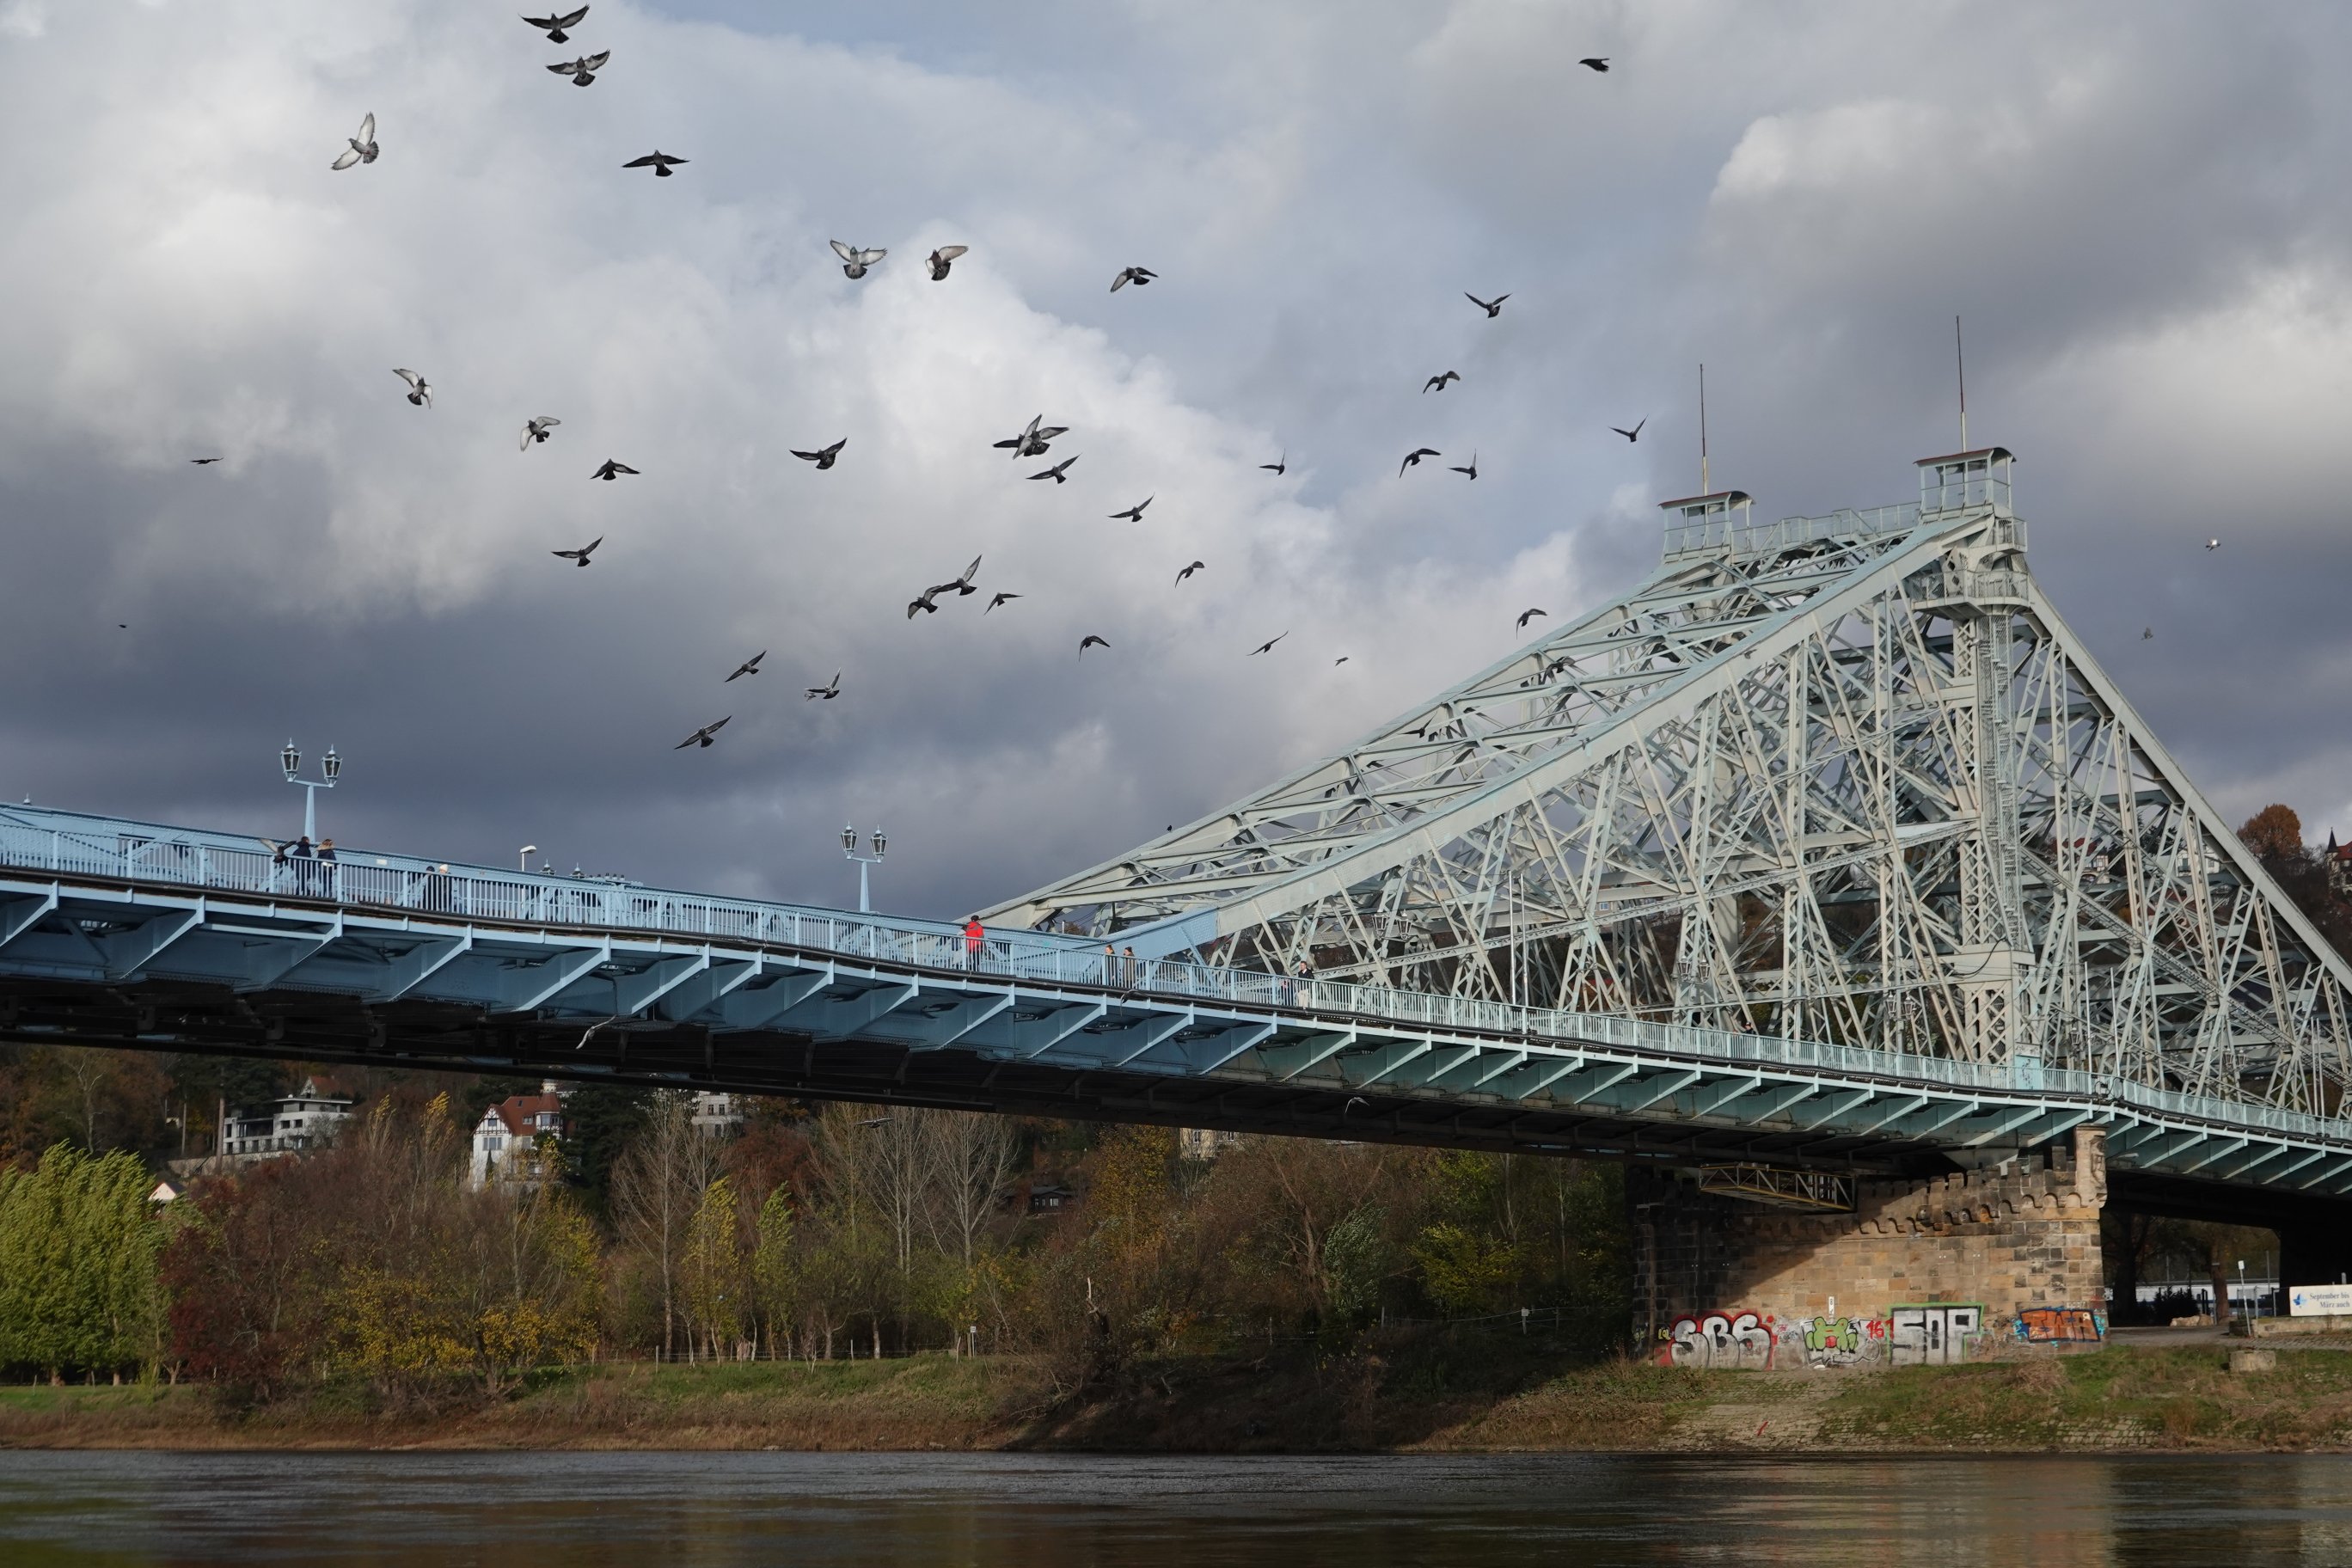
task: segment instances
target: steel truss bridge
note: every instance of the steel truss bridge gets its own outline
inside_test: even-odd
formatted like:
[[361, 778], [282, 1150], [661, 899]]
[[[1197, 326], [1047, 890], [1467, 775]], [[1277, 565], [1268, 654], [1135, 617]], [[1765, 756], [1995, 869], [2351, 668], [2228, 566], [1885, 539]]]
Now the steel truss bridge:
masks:
[[1662, 569], [1626, 595], [1256, 797], [1000, 910], [977, 952], [954, 926], [366, 853], [284, 864], [257, 838], [27, 807], [0, 808], [0, 1038], [517, 1073], [1759, 1170], [1886, 1174], [1989, 1163], [2086, 1126], [2101, 1128], [2117, 1176], [2299, 1202], [2352, 1194], [2352, 1119], [2343, 1115], [2352, 974], [2260, 869], [2058, 620], [2027, 572], [2004, 450], [1923, 463], [1920, 505], [1754, 525], [1738, 491], [1674, 503]]

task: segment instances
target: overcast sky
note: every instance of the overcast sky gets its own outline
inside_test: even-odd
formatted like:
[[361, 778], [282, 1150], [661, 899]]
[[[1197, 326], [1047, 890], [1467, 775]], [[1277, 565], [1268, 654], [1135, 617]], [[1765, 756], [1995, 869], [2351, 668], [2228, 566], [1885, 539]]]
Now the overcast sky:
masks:
[[[287, 736], [348, 759], [320, 826], [343, 843], [500, 863], [531, 842], [548, 860], [670, 885], [838, 903], [856, 894], [835, 837], [845, 819], [890, 831], [880, 905], [952, 916], [1098, 861], [1327, 752], [1507, 650], [1529, 605], [1563, 619], [1655, 564], [1657, 501], [1697, 489], [1696, 364], [1706, 362], [1714, 476], [1773, 516], [1911, 499], [1914, 459], [1957, 445], [1950, 324], [1967, 318], [1971, 436], [2014, 447], [2035, 569], [2075, 628], [2225, 812], [2288, 800], [2315, 837], [2352, 826], [2352, 546], [2342, 462], [2352, 375], [2346, 13], [2336, 6], [1612, 5], [1546, 0], [1114, 0], [625, 3], [604, 0], [560, 48], [488, 0], [0, 0], [0, 795], [75, 808], [283, 835], [300, 823], [274, 757]], [[989, 446], [1042, 412], [1080, 460], [1058, 486]], [[982, 594], [908, 623], [907, 599], [980, 555]], [[327, 166], [372, 110], [382, 158], [340, 174]], [[863, 282], [844, 278], [829, 238], [891, 251]], [[604, 48], [611, 65], [583, 90], [543, 65]], [[618, 166], [654, 147], [691, 160], [669, 180]], [[919, 263], [943, 243], [972, 247], [940, 284]], [[688, 731], [731, 713], [714, 749], [673, 751]], [[394, 365], [432, 381], [430, 410], [404, 403]], [[563, 420], [548, 445], [517, 450], [531, 415]], [[788, 455], [847, 437], [830, 473]], [[604, 537], [586, 572], [549, 555]], [[1446, 456], [1398, 478], [1398, 458], [1423, 444]], [[1462, 294], [1512, 296], [1491, 321]], [[1128, 264], [1160, 280], [1109, 293]], [[643, 476], [593, 483], [606, 457]], [[837, 702], [802, 700], [839, 669]]]

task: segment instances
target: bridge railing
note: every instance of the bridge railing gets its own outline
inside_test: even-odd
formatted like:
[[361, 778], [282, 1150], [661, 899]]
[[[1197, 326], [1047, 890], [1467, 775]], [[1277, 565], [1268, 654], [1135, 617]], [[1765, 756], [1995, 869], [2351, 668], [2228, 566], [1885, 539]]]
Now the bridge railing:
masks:
[[976, 950], [955, 923], [686, 894], [607, 879], [566, 878], [352, 850], [331, 861], [288, 855], [269, 841], [13, 805], [0, 808], [0, 866], [111, 881], [144, 882], [277, 898], [320, 907], [397, 910], [436, 917], [774, 945], [888, 964], [1324, 1016], [1337, 1028], [1356, 1018], [1507, 1037], [1550, 1052], [1587, 1045], [1732, 1066], [1807, 1070], [1966, 1092], [2011, 1094], [2021, 1089], [2324, 1142], [2352, 1137], [2352, 1119], [2318, 1117], [2267, 1105], [2189, 1095], [2061, 1068], [2036, 1067], [2030, 1082], [2011, 1067], [1544, 1007], [1162, 959], [1131, 959], [1087, 938], [1025, 931], [989, 930]]

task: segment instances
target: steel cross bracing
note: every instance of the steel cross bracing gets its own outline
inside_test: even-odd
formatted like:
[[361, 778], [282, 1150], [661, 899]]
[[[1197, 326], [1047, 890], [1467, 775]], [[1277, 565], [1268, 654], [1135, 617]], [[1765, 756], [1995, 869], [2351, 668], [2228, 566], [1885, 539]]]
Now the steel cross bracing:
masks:
[[1977, 1159], [2089, 1124], [2107, 1129], [2110, 1161], [2121, 1167], [2326, 1198], [2352, 1192], [2352, 1124], [2052, 1068], [2032, 1086], [2000, 1066], [1686, 1026], [1150, 959], [1107, 960], [1092, 943], [1013, 930], [991, 930], [975, 956], [956, 927], [371, 855], [279, 866], [256, 839], [30, 809], [0, 809], [0, 1038], [545, 1074], [1433, 1144], [1604, 1154], [1676, 1164], [1739, 1163], [1885, 1173]]
[[2009, 509], [2009, 453], [1992, 448], [1923, 464], [1921, 505], [1748, 527], [1738, 491], [1682, 504], [1663, 567], [1636, 588], [1339, 752], [1218, 814], [998, 910], [991, 917], [1286, 973], [1305, 957], [1323, 977], [1853, 1046], [1908, 1060], [1982, 1064], [2027, 1087], [2061, 1069], [2118, 1084], [2334, 1116], [2343, 1098], [2352, 973], [2267, 877], [2068, 629], [2026, 568], [2024, 524]]

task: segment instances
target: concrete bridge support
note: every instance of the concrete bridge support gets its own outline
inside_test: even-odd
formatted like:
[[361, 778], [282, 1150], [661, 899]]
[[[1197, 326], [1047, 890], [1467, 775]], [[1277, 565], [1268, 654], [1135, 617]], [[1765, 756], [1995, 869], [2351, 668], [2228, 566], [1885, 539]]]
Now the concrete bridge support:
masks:
[[[1919, 1180], [1857, 1183], [1854, 1212], [1795, 1212], [1699, 1191], [1695, 1183], [1641, 1169], [1627, 1174], [1633, 1244], [1635, 1329], [1649, 1343], [1669, 1342], [1718, 1319], [1709, 1361], [1751, 1364], [1810, 1335], [1838, 1346], [1916, 1333], [1922, 1350], [1945, 1332], [2004, 1331], [2028, 1309], [2105, 1309], [2100, 1215], [2107, 1194], [2102, 1131], [2078, 1128], [2069, 1140], [2030, 1150], [1998, 1166]], [[1897, 1310], [1946, 1304], [1980, 1309], [1975, 1316], [1927, 1314], [1933, 1321]]]

